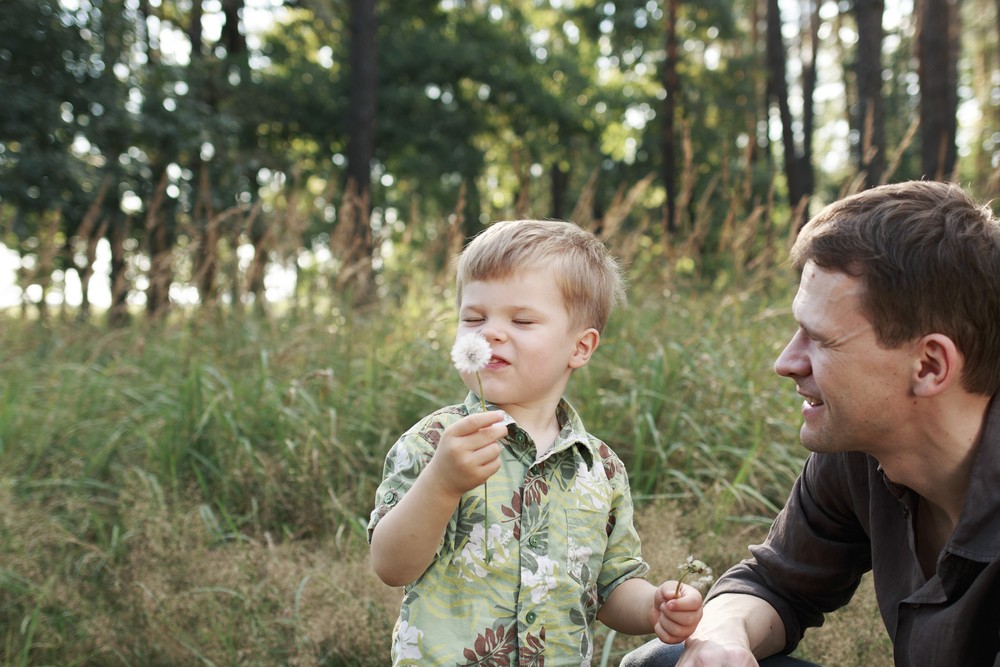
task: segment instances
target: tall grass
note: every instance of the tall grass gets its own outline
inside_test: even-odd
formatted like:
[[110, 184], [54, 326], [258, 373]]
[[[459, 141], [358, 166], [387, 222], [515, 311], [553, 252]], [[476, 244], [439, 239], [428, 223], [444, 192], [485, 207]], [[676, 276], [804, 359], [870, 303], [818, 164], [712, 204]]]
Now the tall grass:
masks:
[[[384, 665], [398, 593], [379, 584], [366, 566], [365, 526], [386, 451], [396, 437], [429, 409], [461, 399], [465, 391], [446, 359], [455, 319], [449, 290], [426, 286], [402, 290], [367, 310], [257, 317], [216, 312], [116, 330], [0, 317], [0, 626], [0, 662], [7, 664], [275, 664]], [[592, 431], [610, 443], [627, 463], [654, 561], [667, 570], [682, 554], [695, 549], [718, 569], [733, 561], [779, 507], [805, 454], [797, 445], [794, 389], [775, 377], [769, 366], [792, 325], [785, 306], [792, 293], [791, 279], [774, 273], [774, 288], [696, 287], [635, 275], [630, 305], [615, 315], [594, 361], [574, 377], [569, 395]], [[619, 654], [630, 644], [616, 639]]]

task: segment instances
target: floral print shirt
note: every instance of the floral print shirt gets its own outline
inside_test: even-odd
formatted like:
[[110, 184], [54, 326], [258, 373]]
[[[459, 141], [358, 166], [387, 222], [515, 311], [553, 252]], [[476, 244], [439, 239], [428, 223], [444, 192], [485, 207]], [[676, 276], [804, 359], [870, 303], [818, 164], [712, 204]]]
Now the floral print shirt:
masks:
[[[641, 558], [640, 541], [633, 524], [633, 508], [625, 466], [607, 445], [588, 434], [575, 410], [563, 400], [556, 411], [561, 430], [553, 446], [539, 457], [528, 433], [511, 423], [502, 442], [501, 468], [486, 484], [464, 494], [450, 522], [432, 563], [420, 578], [406, 587], [391, 649], [393, 665], [445, 666], [590, 666], [593, 653], [592, 626], [599, 608], [619, 583], [646, 574], [649, 568]], [[479, 409], [479, 399], [471, 392], [463, 404], [443, 408], [425, 417], [399, 438], [388, 454], [368, 527], [369, 540], [376, 525], [411, 487], [432, 456], [446, 426]]]

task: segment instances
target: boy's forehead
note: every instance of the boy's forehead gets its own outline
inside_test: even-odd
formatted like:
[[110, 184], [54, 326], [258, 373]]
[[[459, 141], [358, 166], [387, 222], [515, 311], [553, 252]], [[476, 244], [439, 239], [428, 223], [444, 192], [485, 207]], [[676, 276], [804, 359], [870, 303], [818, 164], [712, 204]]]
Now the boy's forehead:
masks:
[[501, 306], [512, 309], [527, 309], [552, 306], [554, 300], [558, 301], [561, 305], [565, 305], [561, 288], [551, 276], [545, 275], [549, 270], [542, 268], [535, 271], [517, 273], [500, 278], [476, 279], [464, 284], [457, 303], [461, 308], [495, 306]]

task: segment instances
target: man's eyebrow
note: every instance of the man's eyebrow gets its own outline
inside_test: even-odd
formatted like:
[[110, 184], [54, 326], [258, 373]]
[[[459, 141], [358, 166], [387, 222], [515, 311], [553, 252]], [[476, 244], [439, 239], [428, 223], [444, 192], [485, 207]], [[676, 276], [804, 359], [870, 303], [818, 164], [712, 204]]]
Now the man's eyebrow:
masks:
[[805, 333], [811, 340], [821, 341], [821, 342], [828, 339], [819, 332], [809, 326], [805, 323], [799, 320], [796, 320], [799, 329]]

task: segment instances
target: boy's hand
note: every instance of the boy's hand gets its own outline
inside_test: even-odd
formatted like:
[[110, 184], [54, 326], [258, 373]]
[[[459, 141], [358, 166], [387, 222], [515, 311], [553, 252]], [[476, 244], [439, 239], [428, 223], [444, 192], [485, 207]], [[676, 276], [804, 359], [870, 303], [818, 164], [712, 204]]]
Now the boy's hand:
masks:
[[655, 633], [662, 642], [672, 644], [681, 643], [693, 633], [702, 617], [702, 597], [699, 591], [693, 587], [685, 584], [681, 585], [679, 597], [675, 597], [677, 581], [665, 581], [657, 588], [654, 594], [653, 608], [650, 615]]
[[425, 473], [430, 473], [443, 491], [447, 494], [457, 497], [482, 484], [499, 469], [500, 439], [507, 435], [507, 426], [499, 423], [504, 417], [503, 411], [491, 411], [484, 413], [474, 413], [459, 420], [446, 428]]

